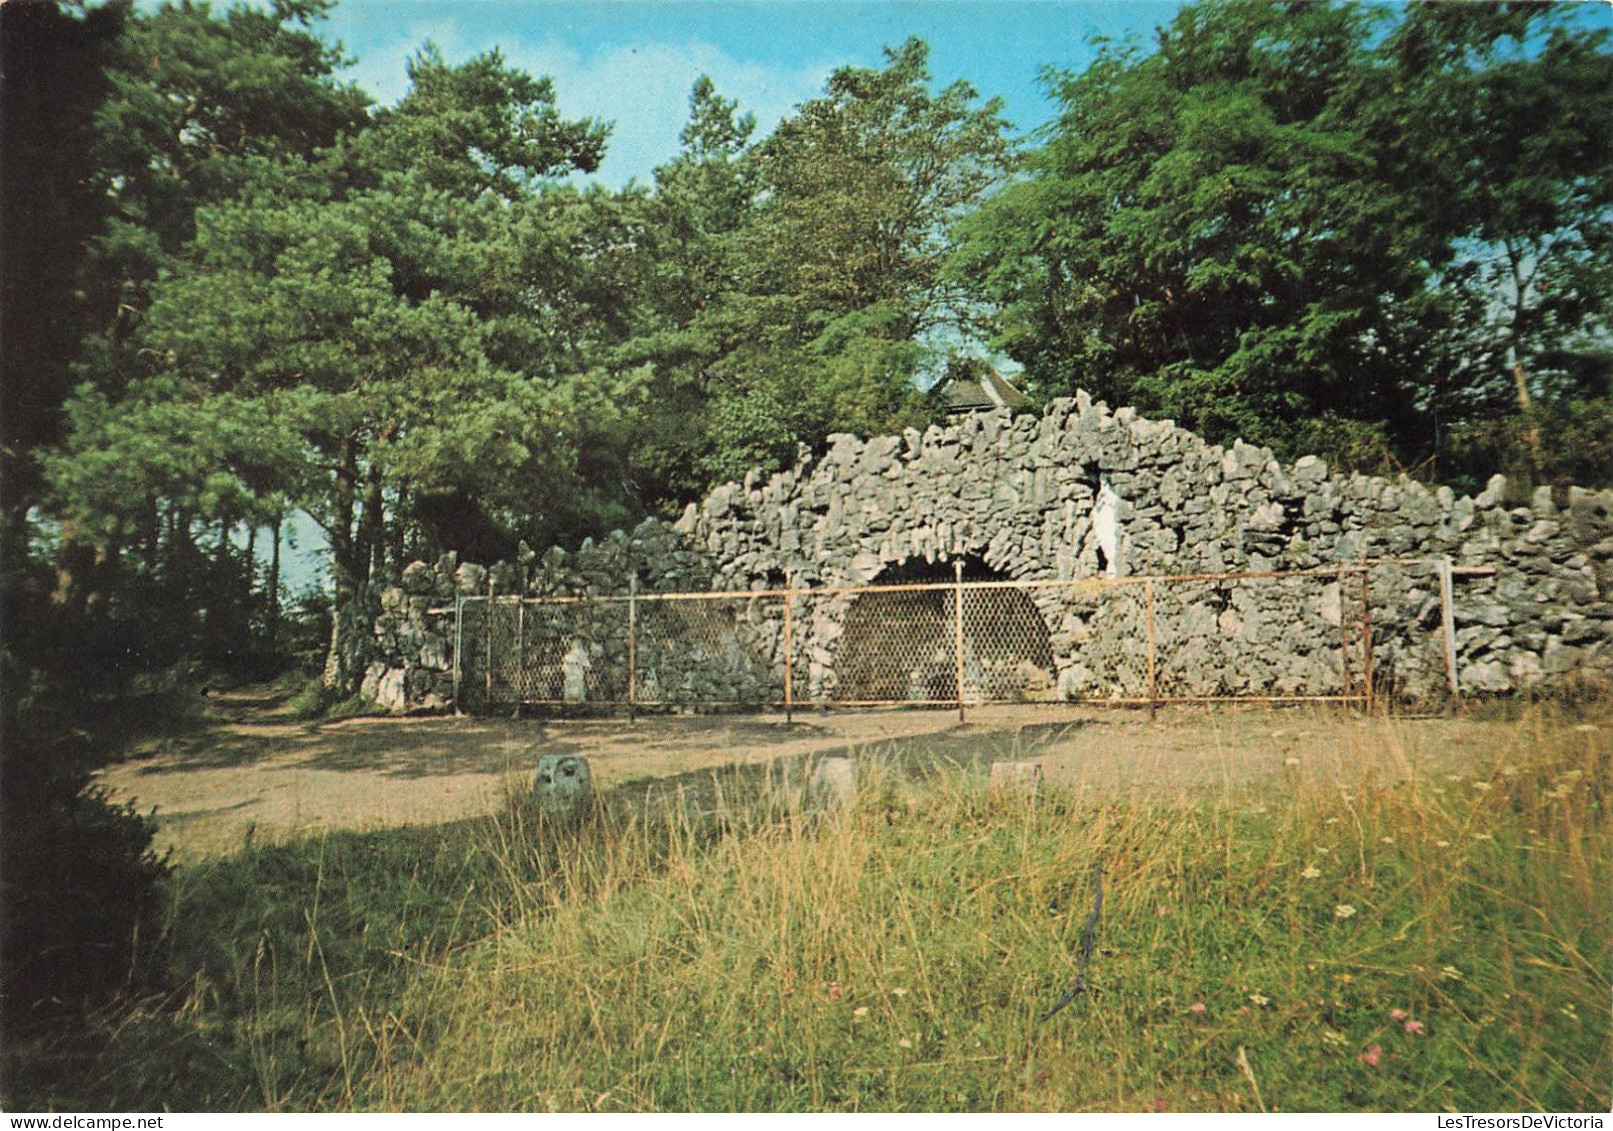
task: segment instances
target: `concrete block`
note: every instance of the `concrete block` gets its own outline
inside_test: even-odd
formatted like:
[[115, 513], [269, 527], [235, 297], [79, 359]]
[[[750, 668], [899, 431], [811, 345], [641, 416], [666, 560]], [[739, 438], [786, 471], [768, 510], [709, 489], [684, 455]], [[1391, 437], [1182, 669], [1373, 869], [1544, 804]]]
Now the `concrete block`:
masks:
[[990, 789], [995, 793], [1014, 794], [1033, 799], [1037, 794], [1042, 777], [1042, 765], [1038, 762], [1010, 762], [1004, 761], [991, 763], [989, 778]]

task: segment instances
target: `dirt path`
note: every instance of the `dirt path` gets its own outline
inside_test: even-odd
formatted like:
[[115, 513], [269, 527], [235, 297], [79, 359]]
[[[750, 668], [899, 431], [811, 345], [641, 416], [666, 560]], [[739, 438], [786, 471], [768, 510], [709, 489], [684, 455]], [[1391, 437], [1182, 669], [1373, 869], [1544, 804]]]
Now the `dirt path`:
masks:
[[244, 690], [211, 698], [204, 725], [144, 744], [100, 775], [115, 797], [156, 809], [162, 840], [181, 860], [229, 852], [248, 835], [278, 838], [329, 829], [435, 823], [485, 812], [510, 788], [521, 788], [544, 753], [581, 753], [589, 758], [597, 787], [604, 792], [639, 781], [677, 777], [706, 769], [848, 752], [949, 762], [1036, 759], [1050, 782], [1160, 799], [1212, 791], [1233, 803], [1253, 803], [1264, 782], [1293, 776], [1343, 782], [1368, 774], [1398, 778], [1416, 774], [1453, 773], [1505, 756], [1515, 724], [1449, 720], [1362, 720], [1343, 712], [1173, 709], [1150, 721], [1145, 712], [1035, 706], [978, 708], [961, 728], [953, 711], [870, 711], [810, 715], [787, 727], [780, 716], [696, 716], [587, 720], [461, 718], [357, 719], [324, 723], [296, 722], [280, 697]]

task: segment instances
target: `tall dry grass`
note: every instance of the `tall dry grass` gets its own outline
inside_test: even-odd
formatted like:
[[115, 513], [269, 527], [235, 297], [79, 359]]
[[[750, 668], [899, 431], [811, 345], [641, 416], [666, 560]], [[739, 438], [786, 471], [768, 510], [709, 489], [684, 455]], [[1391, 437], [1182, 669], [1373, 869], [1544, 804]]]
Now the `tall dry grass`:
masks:
[[[1459, 773], [1420, 773], [1407, 724], [1378, 719], [1359, 729], [1360, 749], [1324, 753], [1380, 769], [1318, 781], [1295, 774], [1258, 794], [1216, 787], [1166, 802], [1127, 802], [1094, 787], [1045, 788], [1033, 804], [962, 770], [915, 779], [870, 759], [854, 802], [835, 811], [800, 806], [790, 783], [721, 783], [698, 798], [614, 799], [578, 828], [547, 825], [517, 802], [486, 822], [258, 849], [191, 876], [176, 913], [176, 966], [188, 979], [181, 1005], [127, 1014], [68, 1099], [113, 1099], [115, 1106], [552, 1110], [1608, 1110], [1613, 1069], [1609, 1015], [1613, 873], [1606, 807], [1613, 778], [1609, 717], [1544, 705], [1526, 710], [1477, 764]], [[1096, 860], [1108, 867], [1107, 896], [1085, 995], [1046, 1024], [1036, 1019], [1071, 983]]]

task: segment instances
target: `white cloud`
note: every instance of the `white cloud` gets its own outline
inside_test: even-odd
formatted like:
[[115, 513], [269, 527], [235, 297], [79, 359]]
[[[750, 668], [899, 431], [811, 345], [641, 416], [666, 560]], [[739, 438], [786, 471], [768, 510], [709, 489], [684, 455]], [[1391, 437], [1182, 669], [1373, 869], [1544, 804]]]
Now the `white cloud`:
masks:
[[487, 48], [474, 48], [463, 41], [453, 20], [446, 18], [412, 21], [385, 35], [368, 34], [362, 51], [354, 52], [351, 31], [341, 36], [347, 43], [347, 53], [359, 55], [357, 64], [345, 72], [343, 76], [354, 81], [379, 104], [385, 106], [394, 104], [408, 91], [407, 62], [427, 41], [433, 42], [450, 60], [461, 61]]
[[710, 75], [722, 97], [737, 99], [741, 111], [756, 114], [759, 138], [767, 134], [802, 101], [820, 92], [832, 68], [829, 64], [782, 68], [744, 62], [707, 43], [656, 43], [608, 49], [585, 57], [567, 45], [550, 42], [535, 48], [505, 48], [509, 61], [535, 74], [553, 77], [559, 109], [568, 116], [586, 115], [615, 122], [600, 179], [620, 186], [633, 176], [647, 182], [655, 166], [670, 160], [677, 153], [679, 134], [688, 118], [690, 89], [701, 74]]
[[405, 61], [430, 39], [448, 61], [457, 63], [498, 46], [508, 64], [553, 79], [558, 107], [566, 117], [591, 117], [613, 123], [606, 159], [596, 176], [616, 187], [635, 177], [647, 184], [655, 167], [675, 157], [680, 132], [688, 118], [690, 89], [701, 74], [710, 75], [722, 97], [738, 100], [740, 111], [756, 115], [758, 138], [766, 136], [797, 104], [820, 93], [834, 65], [827, 62], [792, 66], [769, 66], [736, 59], [720, 48], [705, 42], [651, 42], [585, 52], [555, 39], [529, 44], [516, 39], [480, 42], [467, 40], [451, 18], [412, 21], [386, 37], [370, 36], [358, 64], [346, 73], [382, 105], [394, 104], [408, 89]]

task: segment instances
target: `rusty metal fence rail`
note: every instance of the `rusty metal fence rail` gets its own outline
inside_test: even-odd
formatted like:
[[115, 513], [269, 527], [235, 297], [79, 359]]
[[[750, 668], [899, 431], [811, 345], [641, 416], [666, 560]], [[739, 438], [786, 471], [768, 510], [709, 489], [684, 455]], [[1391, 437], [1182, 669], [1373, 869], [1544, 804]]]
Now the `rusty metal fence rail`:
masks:
[[462, 710], [490, 710], [514, 706], [611, 707], [629, 710], [692, 707], [769, 709], [909, 705], [966, 709], [984, 703], [1027, 702], [1147, 705], [1225, 701], [1371, 703], [1374, 695], [1371, 571], [1379, 562], [1316, 570], [1022, 581], [964, 581], [960, 566], [951, 582], [718, 592], [652, 592], [590, 597], [460, 596], [452, 610], [454, 699]]

